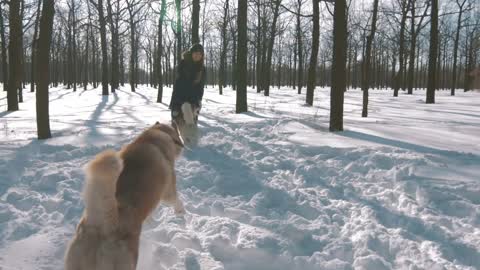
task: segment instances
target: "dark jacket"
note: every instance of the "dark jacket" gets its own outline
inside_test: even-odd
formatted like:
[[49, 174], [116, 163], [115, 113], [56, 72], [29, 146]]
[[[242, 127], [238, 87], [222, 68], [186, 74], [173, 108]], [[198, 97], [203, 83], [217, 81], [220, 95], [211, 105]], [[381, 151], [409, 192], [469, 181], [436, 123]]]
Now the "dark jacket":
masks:
[[[202, 63], [197, 64], [190, 60], [192, 59], [187, 55], [182, 59], [177, 68], [176, 73], [176, 79], [174, 84], [172, 96], [169, 108], [172, 110], [180, 110], [182, 103], [188, 102], [194, 105], [199, 106], [204, 94], [204, 87], [206, 75], [205, 68]], [[198, 76], [201, 76], [199, 81], [195, 82]], [[201, 72], [201, 75], [198, 73]]]

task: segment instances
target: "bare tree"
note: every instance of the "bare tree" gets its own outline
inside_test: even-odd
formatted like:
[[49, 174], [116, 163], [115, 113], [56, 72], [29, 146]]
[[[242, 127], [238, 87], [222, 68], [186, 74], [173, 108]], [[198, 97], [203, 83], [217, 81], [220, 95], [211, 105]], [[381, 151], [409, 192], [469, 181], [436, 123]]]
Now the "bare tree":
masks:
[[3, 10], [4, 10], [1, 6], [4, 3], [0, 2], [0, 30], [1, 48], [1, 60], [2, 70], [3, 86], [3, 90], [7, 92], [8, 86], [8, 78], [7, 53], [6, 46], [5, 29], [3, 15]]
[[264, 63], [264, 81], [263, 86], [264, 94], [265, 96], [269, 96], [269, 92], [271, 79], [270, 73], [271, 74], [272, 57], [273, 53], [273, 48], [275, 40], [277, 27], [277, 23], [279, 15], [279, 10], [281, 2], [281, 0], [274, 0], [272, 4], [274, 5], [273, 8], [273, 20], [271, 26], [270, 34], [270, 38], [268, 42], [267, 53], [267, 57], [265, 62]]
[[20, 11], [20, 0], [10, 0], [9, 21], [10, 33], [8, 53], [9, 53], [9, 77], [7, 99], [8, 106], [8, 111], [15, 111], [19, 109], [18, 104], [18, 99], [17, 92], [21, 85], [22, 72], [23, 68], [21, 58], [22, 60], [22, 41], [23, 37], [22, 24], [22, 17]]
[[53, 28], [53, 22], [55, 10], [54, 5], [54, 0], [43, 0], [43, 7], [40, 25], [40, 33], [38, 43], [38, 62], [36, 67], [38, 76], [37, 83], [38, 81], [36, 96], [37, 133], [38, 135], [38, 139], [46, 139], [51, 137], [49, 118], [49, 102], [48, 87], [50, 76], [50, 71], [49, 67], [50, 59], [50, 50]]
[[455, 1], [459, 9], [459, 12], [457, 22], [457, 26], [454, 44], [453, 53], [454, 53], [453, 60], [452, 74], [451, 91], [451, 95], [454, 96], [455, 94], [456, 83], [457, 77], [457, 68], [458, 50], [460, 31], [462, 27], [462, 17], [464, 10], [465, 5], [467, 2], [467, 0], [457, 0]]
[[[308, 71], [308, 81], [307, 88], [306, 103], [311, 106], [313, 105], [314, 90], [316, 83], [316, 70], [318, 57], [319, 43], [319, 4], [319, 0], [312, 0], [313, 10], [313, 24], [312, 43], [312, 47], [311, 54], [310, 63]], [[301, 81], [301, 78], [298, 79]]]
[[180, 63], [182, 56], [182, 19], [181, 14], [182, 14], [181, 10], [182, 0], [175, 0], [176, 14], [177, 21], [176, 22], [176, 49], [177, 47], [176, 54], [176, 64]]
[[222, 43], [220, 59], [219, 76], [219, 94], [222, 95], [223, 93], [223, 88], [225, 85], [226, 68], [227, 48], [228, 44], [227, 29], [229, 17], [229, 0], [226, 0], [224, 6], [224, 11], [223, 20], [221, 28], [221, 37]]
[[200, 42], [199, 35], [199, 22], [200, 4], [200, 0], [192, 0], [192, 44], [198, 43]]
[[344, 93], [346, 89], [346, 84], [345, 77], [346, 73], [347, 29], [347, 12], [346, 0], [337, 0], [335, 3], [334, 15], [333, 46], [332, 78], [332, 80], [330, 110], [330, 131], [343, 131], [343, 117], [344, 97]]
[[303, 77], [303, 50], [302, 33], [301, 18], [300, 20], [301, 14], [300, 15], [303, 2], [302, 0], [297, 0], [297, 4], [296, 25], [296, 44], [295, 63], [296, 61], [296, 57], [298, 57], [298, 82], [296, 85], [298, 92], [298, 94], [301, 94], [301, 92], [303, 84], [303, 80], [299, 79]]
[[432, 5], [431, 6], [431, 19], [430, 42], [429, 56], [428, 77], [428, 82], [426, 96], [426, 103], [435, 103], [435, 97], [437, 70], [437, 65], [438, 43], [438, 0], [431, 0]]
[[371, 29], [369, 34], [367, 37], [365, 56], [363, 60], [362, 71], [362, 82], [363, 100], [362, 113], [362, 117], [368, 117], [368, 102], [369, 96], [368, 98], [370, 83], [370, 70], [372, 45], [374, 38], [376, 30], [377, 14], [378, 8], [378, 4], [379, 0], [374, 0], [373, 7], [373, 12], [372, 16]]
[[110, 85], [112, 94], [116, 92], [115, 91], [119, 86], [120, 67], [119, 69], [119, 44], [120, 40], [119, 33], [119, 25], [121, 16], [120, 3], [118, 0], [114, 2], [115, 6], [115, 13], [113, 10], [112, 0], [107, 0], [107, 7], [108, 21], [110, 26], [111, 38], [111, 85]]
[[36, 46], [38, 31], [38, 27], [40, 18], [41, 6], [42, 1], [38, 0], [37, 9], [37, 14], [35, 22], [34, 33], [31, 45], [31, 83], [30, 87], [31, 91], [29, 92], [34, 92], [35, 86], [35, 70], [36, 50]]
[[247, 102], [247, 56], [248, 52], [247, 47], [247, 20], [248, 8], [247, 1], [242, 0], [238, 0], [238, 13], [237, 17], [238, 37], [238, 70], [237, 68], [238, 76], [238, 87], [236, 95], [236, 113], [240, 113], [248, 111]]
[[423, 15], [421, 15], [419, 24], [417, 26], [415, 22], [416, 17], [415, 12], [416, 10], [415, 1], [411, 1], [411, 34], [410, 32], [411, 37], [409, 61], [408, 78], [408, 87], [407, 94], [413, 94], [414, 71], [415, 55], [415, 51], [417, 38], [420, 32], [423, 27], [422, 23], [427, 14], [429, 7], [430, 3], [428, 1], [425, 7]]
[[403, 85], [404, 65], [405, 67], [404, 58], [405, 54], [404, 50], [405, 46], [404, 46], [406, 22], [409, 8], [411, 0], [401, 0], [401, 12], [402, 16], [400, 24], [400, 28], [399, 49], [398, 55], [399, 57], [399, 69], [395, 77], [394, 92], [394, 96], [397, 97], [398, 95], [399, 90]]
[[137, 83], [137, 70], [138, 52], [139, 48], [138, 43], [138, 38], [139, 38], [136, 34], [138, 23], [144, 18], [140, 18], [139, 14], [142, 10], [146, 3], [137, 1], [130, 0], [126, 0], [127, 5], [127, 9], [129, 16], [128, 23], [129, 21], [130, 43], [130, 49], [131, 49], [129, 66], [130, 72], [130, 83], [131, 91], [135, 93], [135, 86]]
[[98, 13], [100, 28], [101, 47], [102, 55], [102, 95], [109, 95], [108, 88], [108, 55], [107, 46], [106, 27], [106, 23], [104, 15], [104, 9], [103, 0], [97, 0], [95, 3], [95, 0], [89, 0], [96, 8]]
[[158, 87], [157, 102], [160, 103], [162, 102], [163, 90], [163, 86], [164, 82], [163, 77], [162, 66], [163, 44], [163, 24], [165, 19], [166, 9], [166, 0], [162, 0], [161, 3], [161, 7], [158, 25], [158, 29], [157, 38], [158, 38], [157, 45], [158, 46], [157, 53], [157, 69], [158, 83]]

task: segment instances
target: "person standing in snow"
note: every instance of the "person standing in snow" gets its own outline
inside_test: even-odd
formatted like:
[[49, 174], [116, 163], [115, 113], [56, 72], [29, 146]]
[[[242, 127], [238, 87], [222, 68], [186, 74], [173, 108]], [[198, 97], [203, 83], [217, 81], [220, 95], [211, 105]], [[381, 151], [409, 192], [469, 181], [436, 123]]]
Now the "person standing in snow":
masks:
[[182, 105], [187, 102], [193, 106], [192, 110], [198, 112], [200, 111], [202, 104], [202, 100], [204, 92], [204, 86], [206, 75], [206, 70], [204, 64], [204, 47], [200, 44], [194, 44], [189, 50], [183, 53], [182, 58], [176, 70], [176, 79], [174, 84], [173, 91], [169, 108], [171, 111], [172, 120], [182, 119]]

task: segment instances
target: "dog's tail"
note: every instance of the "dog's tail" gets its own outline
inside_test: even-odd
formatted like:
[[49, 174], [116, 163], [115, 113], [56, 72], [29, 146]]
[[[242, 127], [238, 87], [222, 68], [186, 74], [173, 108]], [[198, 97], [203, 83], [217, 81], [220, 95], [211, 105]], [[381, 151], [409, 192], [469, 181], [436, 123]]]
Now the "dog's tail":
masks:
[[84, 193], [86, 220], [87, 224], [102, 227], [106, 229], [110, 228], [114, 228], [118, 220], [118, 213], [117, 202], [115, 196], [117, 181], [123, 169], [123, 162], [118, 153], [113, 150], [107, 150], [97, 155], [94, 160], [88, 163], [85, 168], [86, 176], [86, 183]]
[[183, 103], [181, 108], [182, 110], [183, 116], [186, 123], [186, 124], [193, 125], [194, 123], [194, 114], [192, 109], [192, 105], [190, 103], [186, 102], [187, 103]]

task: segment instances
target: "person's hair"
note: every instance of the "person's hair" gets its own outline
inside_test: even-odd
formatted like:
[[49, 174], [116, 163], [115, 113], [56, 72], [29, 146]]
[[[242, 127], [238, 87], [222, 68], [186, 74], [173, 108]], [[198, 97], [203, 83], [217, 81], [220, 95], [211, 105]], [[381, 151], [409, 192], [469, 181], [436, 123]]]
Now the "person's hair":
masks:
[[182, 53], [182, 59], [191, 63], [197, 64], [203, 66], [204, 64], [204, 55], [202, 52], [202, 60], [201, 58], [200, 63], [195, 63], [193, 62], [192, 53], [190, 50], [188, 50]]

